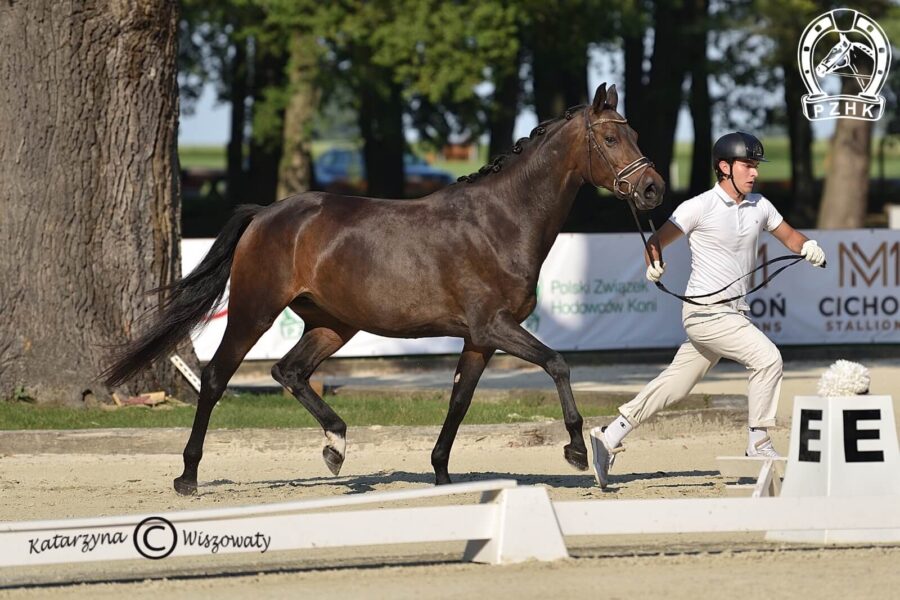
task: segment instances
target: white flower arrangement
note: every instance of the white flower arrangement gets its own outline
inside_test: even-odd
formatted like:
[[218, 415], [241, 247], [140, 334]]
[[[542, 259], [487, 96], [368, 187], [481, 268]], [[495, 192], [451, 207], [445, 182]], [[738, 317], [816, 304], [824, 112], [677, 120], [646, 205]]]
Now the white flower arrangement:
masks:
[[822, 397], [832, 397], [862, 395], [869, 393], [870, 375], [868, 369], [861, 364], [845, 360], [838, 360], [822, 375], [818, 383], [818, 395]]

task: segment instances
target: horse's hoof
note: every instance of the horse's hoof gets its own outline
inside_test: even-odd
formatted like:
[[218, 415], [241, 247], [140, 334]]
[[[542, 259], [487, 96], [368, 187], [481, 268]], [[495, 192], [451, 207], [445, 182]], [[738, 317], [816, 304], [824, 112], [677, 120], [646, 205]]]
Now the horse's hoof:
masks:
[[189, 496], [197, 494], [197, 481], [188, 481], [181, 477], [179, 477], [174, 480], [174, 488], [177, 493], [184, 496]]
[[574, 448], [570, 445], [566, 445], [564, 448], [564, 456], [568, 463], [578, 470], [583, 471], [588, 470], [588, 461], [586, 449], [585, 450], [581, 450]]
[[339, 453], [336, 449], [331, 446], [325, 446], [323, 449], [323, 457], [326, 464], [333, 475], [338, 476], [342, 467], [344, 460], [344, 456]]
[[327, 440], [326, 445], [323, 449], [323, 457], [327, 466], [336, 477], [339, 473], [345, 459], [346, 445], [346, 440], [343, 435], [327, 431], [326, 430], [325, 435]]

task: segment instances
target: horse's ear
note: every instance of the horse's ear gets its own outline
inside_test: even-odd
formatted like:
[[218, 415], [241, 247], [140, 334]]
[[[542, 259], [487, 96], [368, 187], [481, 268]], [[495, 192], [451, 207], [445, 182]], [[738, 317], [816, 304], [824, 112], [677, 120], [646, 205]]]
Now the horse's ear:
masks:
[[615, 84], [613, 84], [607, 92], [606, 101], [606, 105], [613, 110], [616, 110], [618, 101], [618, 98]]
[[602, 112], [605, 102], [606, 104], [607, 96], [606, 83], [604, 82], [598, 86], [592, 103], [592, 108], [593, 112], [598, 113]]

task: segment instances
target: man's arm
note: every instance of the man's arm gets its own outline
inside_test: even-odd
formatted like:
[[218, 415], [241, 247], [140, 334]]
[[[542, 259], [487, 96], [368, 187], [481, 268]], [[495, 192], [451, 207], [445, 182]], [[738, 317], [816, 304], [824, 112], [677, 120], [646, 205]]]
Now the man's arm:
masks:
[[648, 266], [653, 262], [658, 262], [662, 263], [662, 249], [681, 237], [684, 233], [675, 224], [668, 220], [664, 224], [648, 241], [649, 251], [652, 256], [645, 252], [645, 262]]
[[800, 252], [803, 245], [809, 238], [789, 225], [787, 221], [783, 221], [770, 233], [786, 247], [795, 254]]
[[814, 266], [824, 268], [825, 264], [825, 256], [824, 252], [815, 241], [808, 238], [803, 234], [791, 227], [786, 221], [782, 221], [771, 233], [777, 239], [786, 247], [794, 253], [798, 253]]

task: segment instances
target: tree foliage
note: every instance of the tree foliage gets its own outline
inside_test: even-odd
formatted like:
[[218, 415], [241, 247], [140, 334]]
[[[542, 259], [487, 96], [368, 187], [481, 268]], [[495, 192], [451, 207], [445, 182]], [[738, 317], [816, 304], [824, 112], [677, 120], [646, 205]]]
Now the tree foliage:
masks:
[[[533, 107], [541, 120], [558, 116], [565, 107], [587, 100], [588, 49], [621, 47], [624, 51], [624, 108], [661, 170], [668, 171], [679, 108], [689, 106], [695, 124], [694, 162], [690, 178], [693, 193], [709, 183], [707, 157], [713, 133], [737, 128], [789, 134], [796, 217], [810, 221], [816, 202], [811, 153], [812, 131], [798, 104], [803, 91], [796, 70], [796, 46], [800, 33], [812, 17], [838, 5], [814, 0], [659, 0], [548, 0], [423, 0], [345, 0], [323, 3], [310, 0], [186, 0], [182, 30], [182, 86], [182, 101], [188, 106], [202, 83], [213, 82], [223, 102], [243, 101], [233, 90], [239, 77], [234, 65], [237, 47], [246, 50], [246, 114], [239, 132], [234, 124], [233, 137], [250, 131], [250, 145], [270, 153], [270, 163], [288, 147], [281, 164], [307, 164], [287, 155], [309, 146], [293, 138], [323, 129], [347, 131], [347, 115], [355, 115], [357, 134], [363, 138], [369, 172], [387, 171], [390, 179], [402, 178], [403, 133], [413, 128], [422, 142], [436, 148], [451, 140], [472, 140], [489, 132], [492, 154], [509, 148], [514, 121], [522, 108]], [[309, 40], [308, 67], [306, 125], [285, 127], [285, 110], [301, 91], [291, 78], [297, 58], [289, 59], [289, 40], [301, 34]], [[854, 7], [880, 20], [891, 36], [891, 15], [898, 11], [885, 0], [865, 0]], [[379, 190], [383, 193], [398, 189], [395, 185]]]

